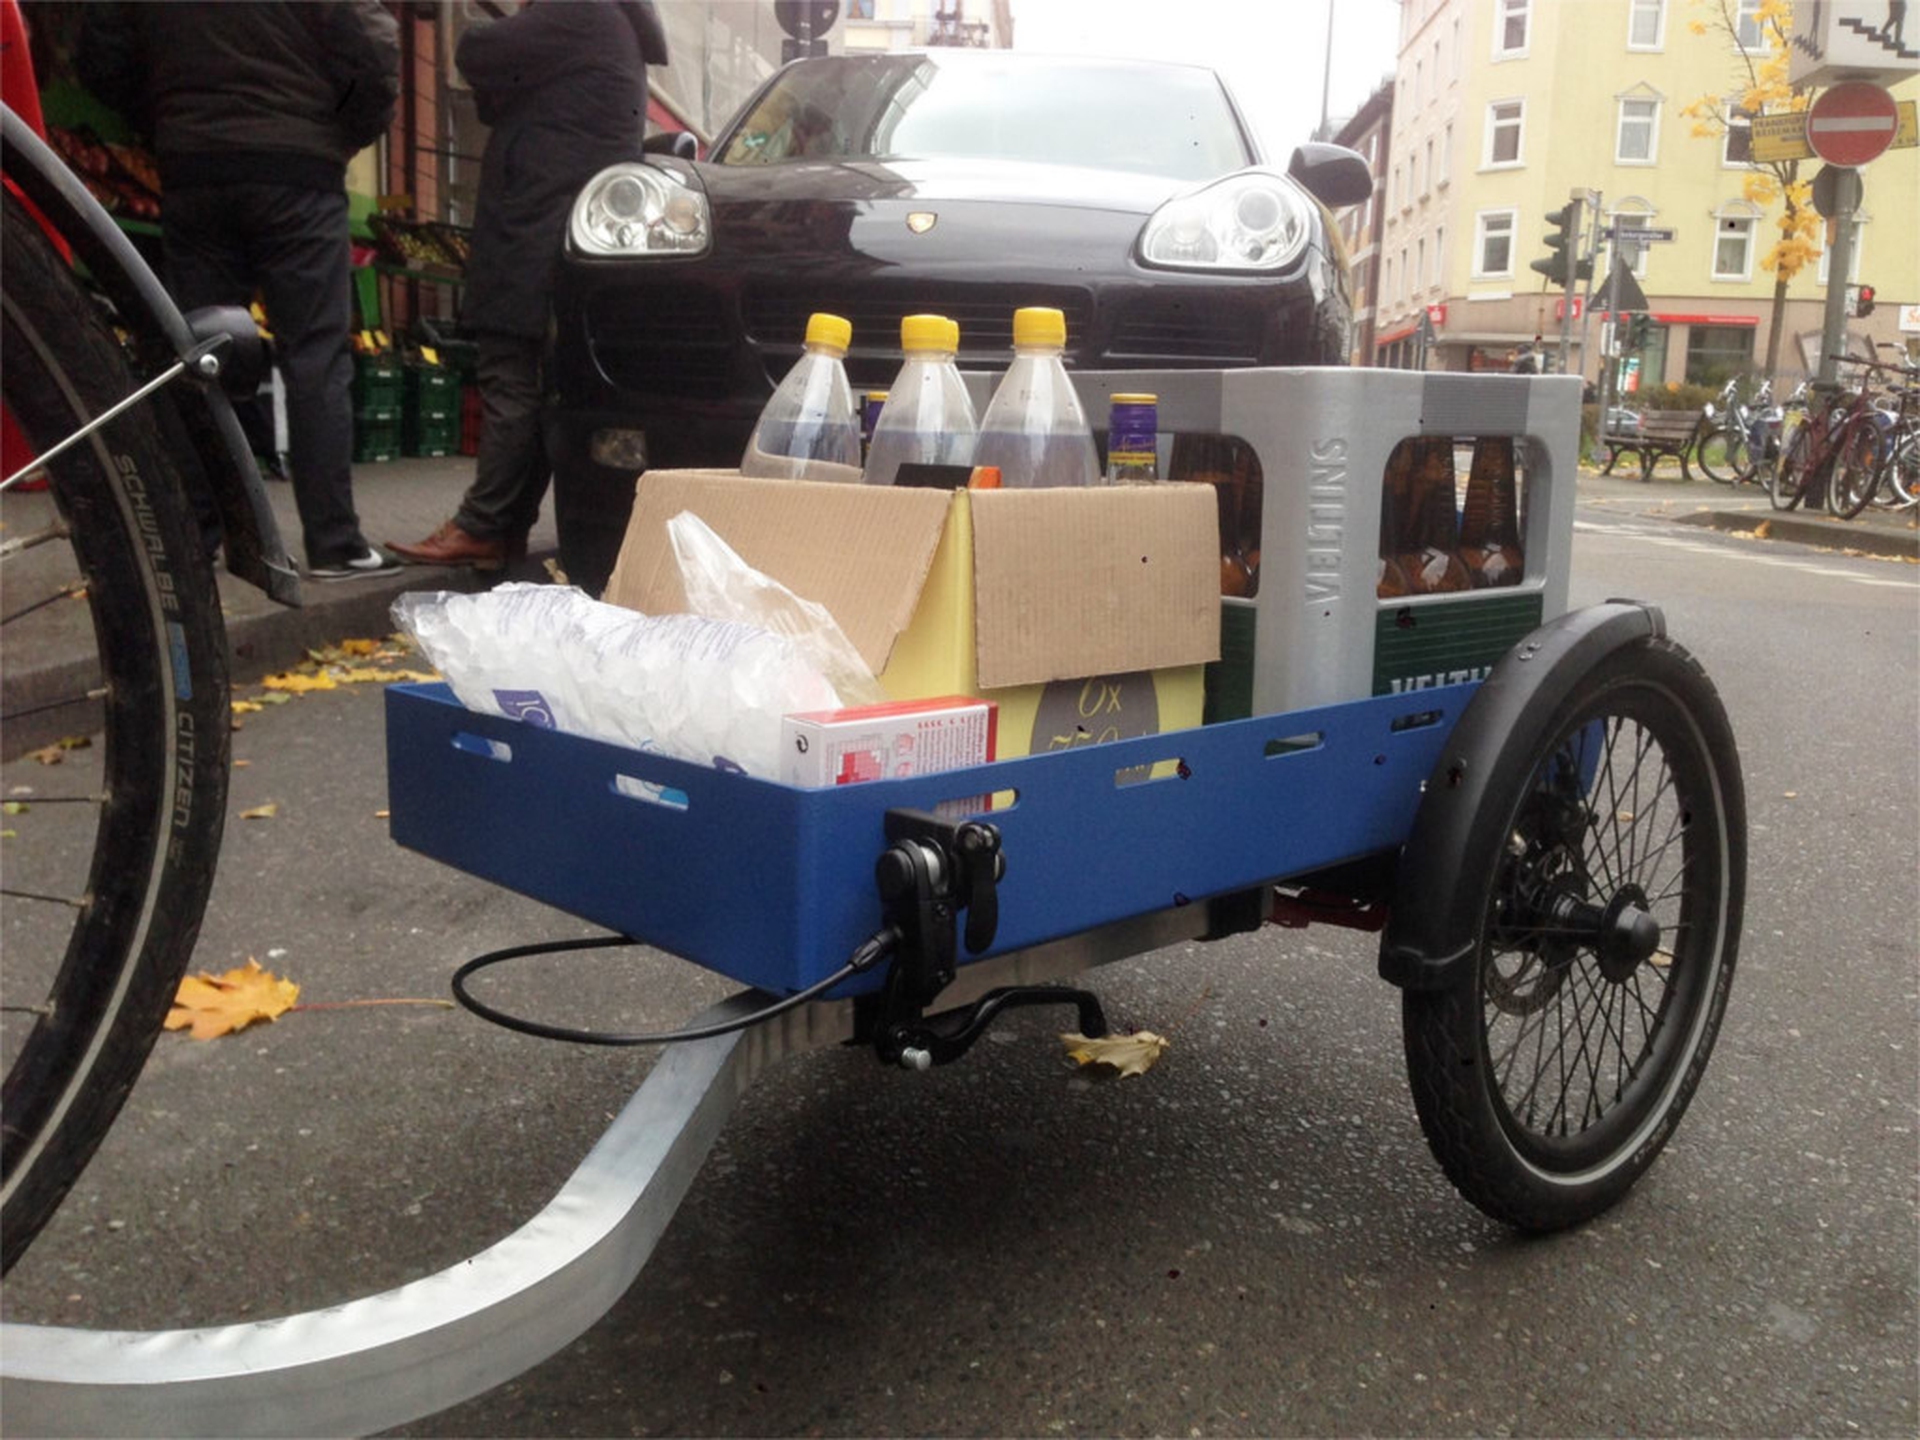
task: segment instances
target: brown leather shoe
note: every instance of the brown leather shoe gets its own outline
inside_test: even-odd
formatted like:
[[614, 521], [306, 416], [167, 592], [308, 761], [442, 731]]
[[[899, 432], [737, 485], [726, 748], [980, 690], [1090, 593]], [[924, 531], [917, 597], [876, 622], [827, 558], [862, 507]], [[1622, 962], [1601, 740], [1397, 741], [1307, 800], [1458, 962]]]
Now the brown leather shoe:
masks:
[[411, 545], [388, 542], [387, 549], [409, 564], [454, 566], [471, 565], [476, 571], [492, 571], [504, 568], [508, 560], [508, 544], [504, 538], [480, 538], [466, 531], [453, 520], [448, 520], [424, 541]]

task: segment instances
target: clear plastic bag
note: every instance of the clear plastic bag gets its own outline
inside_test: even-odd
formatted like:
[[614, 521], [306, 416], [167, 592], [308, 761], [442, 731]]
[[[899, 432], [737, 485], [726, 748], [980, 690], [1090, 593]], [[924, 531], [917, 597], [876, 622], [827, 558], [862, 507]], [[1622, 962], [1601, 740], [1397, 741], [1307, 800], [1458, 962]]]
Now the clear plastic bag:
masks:
[[762, 628], [786, 639], [826, 678], [840, 697], [840, 706], [874, 704], [887, 699], [871, 670], [825, 606], [798, 596], [778, 581], [747, 564], [712, 528], [691, 511], [683, 511], [668, 522], [668, 532], [690, 611], [707, 619], [739, 622]]
[[401, 596], [391, 609], [395, 620], [419, 645], [467, 708], [769, 779], [780, 774], [782, 717], [790, 713], [838, 707], [837, 691], [793, 642], [756, 625], [686, 614], [651, 616], [592, 600], [575, 587], [507, 583], [480, 594], [414, 592]]

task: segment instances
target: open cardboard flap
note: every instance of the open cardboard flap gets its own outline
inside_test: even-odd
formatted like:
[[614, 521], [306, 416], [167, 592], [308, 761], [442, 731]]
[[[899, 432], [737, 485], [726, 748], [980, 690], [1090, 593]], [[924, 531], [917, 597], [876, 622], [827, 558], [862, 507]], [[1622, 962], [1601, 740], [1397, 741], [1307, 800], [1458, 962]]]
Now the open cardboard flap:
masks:
[[626, 537], [603, 599], [650, 614], [676, 613], [687, 607], [666, 525], [675, 515], [691, 509], [750, 564], [785, 585], [799, 597], [825, 605], [876, 676], [884, 671], [895, 639], [911, 620], [946, 518], [951, 496], [940, 491], [786, 480], [749, 479], [725, 470], [650, 471], [641, 476]]

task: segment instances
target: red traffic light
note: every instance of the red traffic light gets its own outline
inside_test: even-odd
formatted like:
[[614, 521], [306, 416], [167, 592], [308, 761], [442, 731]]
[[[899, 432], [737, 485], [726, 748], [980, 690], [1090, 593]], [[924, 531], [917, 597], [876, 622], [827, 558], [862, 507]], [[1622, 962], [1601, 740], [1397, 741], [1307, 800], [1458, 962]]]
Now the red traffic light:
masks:
[[1863, 318], [1871, 314], [1875, 305], [1875, 288], [1870, 285], [1859, 285], [1857, 289], [1857, 296], [1856, 317]]

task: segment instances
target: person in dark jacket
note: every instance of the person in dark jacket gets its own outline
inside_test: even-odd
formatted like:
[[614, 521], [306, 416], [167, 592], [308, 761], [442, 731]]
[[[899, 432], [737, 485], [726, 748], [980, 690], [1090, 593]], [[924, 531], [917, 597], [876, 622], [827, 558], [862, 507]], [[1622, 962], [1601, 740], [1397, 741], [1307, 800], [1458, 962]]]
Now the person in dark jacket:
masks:
[[462, 35], [455, 62], [473, 90], [480, 118], [491, 127], [484, 154], [460, 322], [477, 340], [477, 377], [485, 415], [474, 479], [453, 517], [419, 544], [389, 544], [394, 553], [413, 563], [468, 564], [495, 570], [520, 557], [551, 477], [543, 438], [546, 367], [554, 273], [574, 197], [594, 174], [612, 163], [638, 158], [645, 131], [648, 64], [666, 61], [665, 39], [652, 0], [532, 0], [517, 13]]
[[89, 4], [76, 60], [83, 81], [152, 134], [162, 191], [161, 222], [168, 284], [183, 311], [209, 305], [246, 305], [262, 291], [287, 391], [289, 461], [311, 578], [339, 580], [395, 571], [396, 563], [366, 542], [352, 497], [351, 298], [349, 218], [344, 184], [347, 160], [386, 132], [398, 98], [398, 25], [378, 0], [325, 0], [314, 4], [170, 2]]

